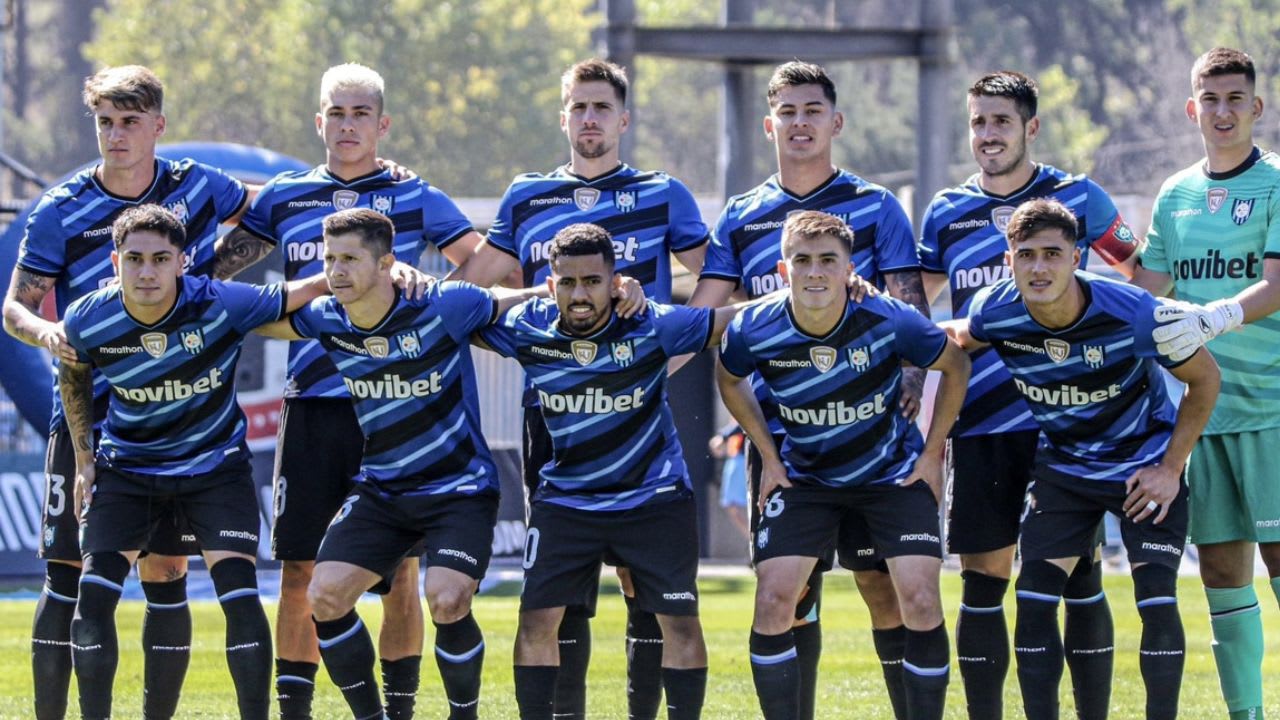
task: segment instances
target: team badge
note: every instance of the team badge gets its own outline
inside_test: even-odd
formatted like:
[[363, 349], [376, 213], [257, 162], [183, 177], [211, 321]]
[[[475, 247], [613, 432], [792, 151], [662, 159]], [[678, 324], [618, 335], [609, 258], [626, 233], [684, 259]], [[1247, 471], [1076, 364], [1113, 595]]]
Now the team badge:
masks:
[[349, 190], [338, 190], [333, 193], [332, 202], [337, 211], [347, 210], [354, 207], [359, 199], [359, 193]]
[[1233, 204], [1232, 211], [1232, 220], [1237, 225], [1244, 225], [1250, 218], [1254, 203], [1254, 199], [1236, 199]]
[[1228, 196], [1228, 188], [1222, 187], [1211, 187], [1206, 192], [1206, 204], [1211, 214], [1216, 214], [1223, 205]]
[[55, 539], [55, 529], [51, 526], [46, 526], [44, 530], [44, 543], [46, 547], [52, 547]]
[[1114, 232], [1114, 237], [1120, 242], [1131, 245], [1136, 243], [1136, 238], [1127, 224], [1122, 222], [1118, 222], [1118, 226]]
[[371, 206], [373, 210], [384, 215], [389, 215], [393, 209], [394, 203], [394, 197], [390, 195], [371, 195]]
[[181, 332], [182, 347], [190, 354], [195, 355], [202, 351], [204, 347], [203, 333], [200, 328], [188, 331]]
[[821, 373], [825, 373], [834, 367], [836, 358], [836, 352], [833, 348], [826, 346], [817, 346], [810, 348], [809, 354], [812, 365]]
[[769, 528], [762, 528], [757, 533], [757, 548], [763, 549], [766, 547], [769, 541]]
[[614, 363], [620, 367], [626, 367], [632, 364], [634, 359], [633, 342], [630, 340], [611, 343], [611, 353]]
[[870, 360], [869, 349], [865, 346], [855, 348], [851, 348], [847, 350], [847, 357], [850, 367], [856, 371], [861, 372], [865, 371], [869, 366]]
[[572, 356], [583, 366], [590, 365], [595, 359], [597, 352], [597, 345], [593, 342], [581, 340], [576, 340], [571, 345]]
[[577, 208], [581, 211], [585, 212], [591, 210], [596, 204], [600, 196], [600, 192], [597, 188], [584, 187], [575, 189], [574, 194], [574, 201]]
[[413, 330], [396, 336], [396, 343], [401, 355], [407, 358], [416, 358], [421, 352], [421, 347], [417, 331]]
[[1005, 233], [1010, 219], [1015, 209], [1013, 206], [1001, 206], [992, 210], [991, 216], [993, 225], [1001, 234]]
[[189, 216], [189, 210], [185, 197], [175, 202], [165, 205], [166, 209], [173, 213], [184, 226], [188, 222]]
[[1061, 363], [1066, 359], [1070, 351], [1070, 346], [1067, 342], [1054, 338], [1044, 340], [1044, 346], [1049, 357], [1056, 363]]
[[1083, 354], [1084, 360], [1087, 366], [1094, 369], [1098, 369], [1103, 365], [1105, 358], [1104, 350], [1103, 346], [1093, 346], [1087, 345], [1083, 347]]
[[160, 358], [165, 352], [167, 348], [167, 334], [156, 332], [150, 332], [142, 335], [140, 339], [143, 347], [149, 354], [155, 358]]
[[621, 212], [629, 212], [635, 209], [636, 203], [635, 191], [616, 191], [614, 199], [615, 208]]
[[389, 350], [389, 341], [384, 337], [372, 336], [364, 339], [363, 344], [370, 356], [374, 358], [383, 358], [387, 357]]

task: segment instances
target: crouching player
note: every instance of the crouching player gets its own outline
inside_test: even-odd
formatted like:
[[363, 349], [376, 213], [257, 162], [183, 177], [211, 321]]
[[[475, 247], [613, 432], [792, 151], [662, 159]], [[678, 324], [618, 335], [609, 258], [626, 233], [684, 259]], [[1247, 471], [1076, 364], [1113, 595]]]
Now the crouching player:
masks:
[[[1182, 478], [1185, 463], [1210, 414], [1219, 392], [1219, 371], [1210, 353], [1194, 347], [1166, 356], [1157, 345], [1161, 304], [1144, 290], [1080, 271], [1075, 214], [1055, 200], [1025, 202], [1011, 216], [1006, 232], [1013, 278], [998, 282], [975, 296], [968, 321], [958, 321], [956, 335], [966, 349], [990, 344], [1011, 373], [1042, 431], [1021, 531], [1022, 568], [1016, 584], [1017, 614], [1014, 645], [1026, 716], [1030, 720], [1058, 718], [1058, 688], [1063, 669], [1063, 645], [1057, 625], [1058, 604], [1075, 562], [1092, 548], [1097, 524], [1108, 510], [1120, 516], [1122, 535], [1133, 570], [1136, 605], [1143, 621], [1139, 666], [1147, 689], [1146, 718], [1176, 718], [1186, 643], [1176, 602], [1176, 575], [1187, 533], [1187, 488]], [[1175, 410], [1160, 374], [1161, 365], [1188, 386], [1180, 406]]]
[[[914, 307], [881, 295], [856, 304], [847, 298], [853, 232], [837, 217], [814, 210], [792, 214], [784, 224], [779, 272], [791, 288], [785, 295], [770, 296], [745, 309], [725, 333], [717, 379], [726, 405], [762, 453], [763, 471], [755, 555], [758, 581], [750, 648], [752, 672], [765, 719], [791, 719], [799, 715], [800, 679], [792, 630], [793, 611], [815, 562], [834, 545], [847, 522], [863, 522], [870, 531], [876, 552], [885, 558], [907, 630], [903, 668], [908, 718], [942, 718], [948, 676], [949, 648], [939, 596], [941, 553], [938, 505], [945, 440], [963, 401], [970, 366], [967, 356]], [[942, 373], [927, 440], [898, 410], [902, 360]], [[777, 405], [786, 435], [781, 449], [775, 447], [747, 378], [757, 371]]]
[[[62, 397], [75, 449], [77, 508], [83, 499], [81, 544], [85, 559], [72, 635], [72, 650], [83, 718], [109, 718], [118, 654], [114, 615], [126, 575], [160, 520], [177, 510], [190, 521], [207, 563], [226, 619], [226, 653], [242, 718], [268, 718], [272, 650], [269, 626], [258, 596], [254, 563], [258, 542], [258, 505], [245, 442], [246, 421], [233, 392], [236, 364], [244, 335], [256, 326], [276, 320], [323, 292], [323, 278], [264, 287], [183, 275], [186, 230], [176, 216], [154, 204], [126, 210], [113, 225], [113, 262], [119, 284], [88, 294], [66, 309], [65, 334], [80, 360], [62, 362], [59, 372]], [[110, 384], [110, 407], [94, 457], [92, 368], [97, 368]]]

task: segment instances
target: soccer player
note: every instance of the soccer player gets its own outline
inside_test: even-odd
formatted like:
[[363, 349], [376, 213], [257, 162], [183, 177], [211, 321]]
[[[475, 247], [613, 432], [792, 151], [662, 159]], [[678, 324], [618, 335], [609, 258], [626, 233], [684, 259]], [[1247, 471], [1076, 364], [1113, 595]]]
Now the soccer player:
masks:
[[[160, 204], [175, 212], [185, 227], [187, 275], [207, 275], [225, 260], [215, 255], [216, 224], [236, 221], [247, 204], [246, 187], [215, 169], [189, 160], [157, 159], [154, 146], [165, 130], [162, 83], [151, 71], [139, 65], [106, 68], [85, 80], [83, 99], [95, 122], [101, 162], [47, 192], [29, 218], [3, 308], [5, 330], [26, 343], [46, 348], [59, 360], [76, 360], [59, 324], [45, 319], [38, 312], [47, 294], [56, 290], [56, 307], [59, 318], [73, 301], [111, 282], [111, 226], [124, 210], [146, 203]], [[63, 718], [72, 668], [71, 629], [82, 560], [70, 481], [75, 475], [75, 460], [56, 382], [53, 417], [45, 469], [47, 481], [42, 526], [42, 555], [47, 561], [44, 589], [36, 610], [31, 636], [36, 718]], [[192, 621], [186, 603], [186, 556], [199, 550], [180, 538], [191, 530], [169, 518], [145, 544], [153, 552], [138, 563], [147, 606], [143, 627], [145, 716], [165, 719], [174, 715], [189, 659]], [[106, 419], [107, 383], [94, 369], [94, 425]]]
[[647, 312], [626, 319], [616, 315], [612, 296], [622, 278], [616, 273], [615, 242], [603, 227], [580, 222], [557, 231], [548, 252], [551, 274], [546, 283], [555, 299], [533, 299], [511, 310], [496, 324], [478, 333], [485, 345], [522, 363], [534, 388], [553, 444], [552, 461], [541, 469], [541, 480], [532, 498], [524, 561], [525, 576], [514, 655], [516, 694], [522, 719], [551, 720], [560, 660], [558, 629], [566, 610], [597, 585], [601, 560], [611, 556], [629, 569], [634, 585], [634, 605], [655, 614], [663, 635], [661, 674], [669, 718], [700, 718], [706, 687], [706, 648], [697, 614], [698, 535], [692, 489], [666, 395], [667, 360], [678, 355], [700, 351], [716, 340], [736, 308], [696, 309], [649, 302]]
[[[778, 66], [770, 79], [767, 96], [770, 113], [763, 119], [766, 136], [775, 144], [778, 172], [752, 191], [730, 199], [717, 223], [691, 306], [721, 306], [740, 285], [749, 298], [758, 298], [784, 286], [776, 266], [781, 257], [780, 236], [787, 215], [802, 210], [821, 210], [835, 215], [850, 224], [856, 241], [850, 259], [858, 276], [887, 289], [890, 295], [928, 314], [910, 222], [899, 202], [888, 190], [832, 165], [832, 141], [843, 129], [844, 117], [838, 110], [835, 86], [821, 66], [795, 61]], [[841, 565], [853, 571], [871, 614], [874, 640], [897, 718], [905, 720], [901, 664], [905, 631], [893, 588], [882, 560], [873, 556], [867, 531], [854, 518], [838, 548]], [[813, 719], [821, 641], [819, 611], [822, 571], [831, 567], [830, 557], [820, 562], [797, 610], [796, 640], [803, 691], [802, 719]], [[912, 419], [918, 411], [925, 373], [912, 367], [904, 373], [903, 412]], [[747, 468], [752, 499], [758, 496], [761, 462], [752, 443], [748, 443]], [[759, 399], [774, 432], [782, 433], [776, 409], [760, 385]], [[752, 525], [760, 519], [753, 513]]]
[[[1209, 418], [1218, 394], [1219, 372], [1210, 353], [1200, 349], [1181, 361], [1160, 353], [1154, 337], [1160, 303], [1144, 290], [1079, 271], [1078, 217], [1059, 200], [1037, 199], [1018, 206], [1006, 229], [1011, 277], [978, 292], [957, 335], [965, 348], [988, 343], [1012, 375], [1042, 431], [1021, 529], [1015, 644], [1024, 709], [1029, 720], [1056, 719], [1064, 650], [1057, 626], [1058, 606], [1073, 568], [1096, 544], [1096, 527], [1107, 510], [1121, 516], [1121, 531], [1133, 571], [1135, 601], [1143, 625], [1139, 664], [1147, 692], [1145, 717], [1157, 720], [1176, 718], [1185, 653], [1185, 639], [1177, 606], [1177, 571], [1186, 537], [1188, 498], [1182, 475], [1189, 453]], [[1188, 386], [1176, 411], [1162, 377], [1161, 365]]]
[[[681, 182], [660, 171], [641, 171], [620, 162], [619, 137], [629, 129], [630, 119], [626, 107], [628, 86], [625, 69], [597, 58], [573, 64], [562, 76], [560, 125], [569, 140], [570, 162], [551, 172], [518, 175], [506, 192], [486, 240], [453, 277], [488, 287], [517, 272], [522, 278], [519, 286], [541, 286], [550, 274], [549, 251], [555, 232], [572, 224], [586, 222], [599, 225], [614, 237], [617, 269], [640, 282], [646, 296], [664, 304], [671, 299], [671, 254], [693, 274], [701, 269], [709, 234], [691, 194]], [[661, 700], [660, 665], [663, 652], [661, 631], [653, 614], [638, 609], [628, 574], [620, 566], [619, 574], [628, 608], [627, 637], [629, 717], [641, 720], [655, 718]], [[589, 618], [593, 616], [599, 588], [592, 586], [580, 603], [570, 603], [560, 627], [561, 662], [555, 703], [557, 719], [585, 717], [586, 673], [590, 652]], [[538, 484], [541, 470], [551, 459], [551, 442], [534, 394], [527, 390], [524, 405], [524, 479], [530, 497]], [[618, 308], [625, 316], [629, 305]]]
[[1254, 543], [1258, 545], [1274, 593], [1280, 600], [1280, 495], [1271, 477], [1280, 458], [1280, 418], [1274, 408], [1280, 397], [1280, 358], [1272, 349], [1280, 335], [1280, 220], [1280, 158], [1253, 145], [1253, 129], [1263, 112], [1263, 100], [1256, 95], [1256, 71], [1250, 56], [1236, 49], [1216, 48], [1197, 58], [1191, 73], [1191, 95], [1184, 109], [1203, 137], [1205, 159], [1165, 180], [1153, 208], [1152, 222], [1134, 282], [1157, 295], [1174, 294], [1180, 299], [1209, 305], [1180, 324], [1190, 336], [1211, 340], [1207, 347], [1220, 362], [1223, 376], [1221, 396], [1186, 470], [1191, 493], [1190, 539], [1197, 545], [1214, 635], [1213, 649], [1230, 718], [1263, 717], [1261, 664], [1264, 650], [1260, 612], [1253, 585]]
[[[143, 205], [123, 212], [112, 227], [112, 261], [119, 284], [89, 293], [67, 308], [64, 320], [66, 340], [78, 357], [60, 364], [61, 393], [76, 464], [75, 494], [82, 527], [82, 549], [85, 559], [71, 635], [81, 712], [84, 718], [109, 718], [118, 654], [114, 615], [128, 570], [161, 520], [179, 510], [196, 534], [226, 618], [226, 653], [242, 718], [266, 719], [269, 711], [271, 632], [259, 599], [254, 565], [259, 525], [256, 496], [245, 438], [246, 421], [236, 402], [234, 377], [243, 335], [257, 325], [275, 320], [324, 291], [323, 278], [269, 286], [231, 284], [183, 274], [187, 237], [178, 216], [156, 205]], [[93, 368], [97, 368], [108, 385], [109, 406], [100, 441], [95, 444]]]
[[[323, 265], [322, 218], [351, 207], [369, 207], [389, 217], [398, 229], [394, 252], [403, 263], [415, 264], [430, 242], [455, 264], [469, 256], [481, 238], [455, 204], [441, 191], [418, 177], [396, 179], [390, 170], [378, 167], [377, 142], [390, 130], [391, 118], [384, 112], [384, 79], [363, 65], [346, 64], [329, 68], [322, 77], [315, 127], [326, 148], [326, 163], [308, 171], [282, 173], [264, 187], [238, 226], [221, 244], [240, 262], [227, 270], [229, 275], [267, 255], [278, 244], [285, 257], [285, 277], [291, 279], [318, 273]], [[308, 340], [291, 343], [275, 466], [272, 547], [274, 556], [283, 562], [280, 602], [277, 617], [277, 692], [285, 720], [309, 717], [320, 656], [307, 594], [318, 548], [327, 526], [348, 495], [361, 464], [361, 431], [347, 386], [319, 342]], [[378, 643], [389, 717], [412, 715], [419, 680], [423, 635], [422, 609], [417, 589], [418, 559], [409, 555], [383, 601], [384, 620]]]
[[[1004, 230], [1015, 206], [1030, 198], [1053, 197], [1070, 207], [1080, 220], [1081, 262], [1092, 248], [1126, 277], [1131, 275], [1137, 246], [1133, 235], [1106, 192], [1089, 178], [1033, 162], [1030, 150], [1039, 133], [1038, 89], [1033, 79], [1012, 70], [983, 75], [968, 89], [969, 146], [979, 170], [961, 185], [937, 193], [922, 220], [919, 256], [931, 302], [948, 286], [953, 318], [964, 318], [977, 291], [1009, 277]], [[967, 397], [949, 443], [952, 477], [947, 540], [949, 551], [960, 554], [963, 590], [956, 630], [956, 648], [969, 714], [974, 720], [1001, 717], [1004, 681], [1009, 667], [1009, 642], [1002, 602], [1012, 573], [1015, 544], [1040, 429], [993, 349], [985, 348], [972, 354], [973, 370]], [[1112, 674], [1114, 635], [1109, 606], [1102, 590], [1102, 564], [1091, 560], [1077, 564], [1064, 593], [1066, 601], [1065, 644], [1079, 717], [1086, 720], [1105, 718], [1110, 706], [1107, 680]]]

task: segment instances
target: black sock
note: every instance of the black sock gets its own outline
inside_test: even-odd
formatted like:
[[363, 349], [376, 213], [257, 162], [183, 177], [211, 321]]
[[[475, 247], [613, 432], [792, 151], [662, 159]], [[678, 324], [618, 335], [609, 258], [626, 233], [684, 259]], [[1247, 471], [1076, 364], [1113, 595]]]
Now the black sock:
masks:
[[375, 651], [369, 633], [353, 608], [343, 617], [329, 621], [315, 621], [321, 656], [330, 678], [343, 694], [355, 718], [380, 718], [383, 713], [383, 708], [374, 674]]
[[79, 593], [80, 568], [62, 562], [47, 562], [45, 584], [34, 615], [31, 641], [32, 669], [35, 691], [35, 711], [37, 720], [61, 720], [66, 714], [69, 684], [72, 671], [71, 626]]
[[909, 709], [908, 714], [911, 720], [942, 720], [949, 677], [950, 645], [944, 622], [928, 631], [914, 631], [907, 628], [903, 667], [904, 682]]
[[957, 621], [956, 636], [957, 657], [964, 686], [969, 718], [1000, 720], [1003, 711], [1002, 693], [1010, 662], [1007, 625], [1002, 601], [1010, 581], [971, 570], [961, 572], [963, 586], [960, 610]]
[[905, 652], [907, 631], [904, 625], [888, 629], [873, 629], [872, 633], [874, 646], [881, 665], [886, 688], [896, 720], [907, 720], [908, 716], [906, 692], [903, 676], [903, 660]]
[[790, 720], [796, 717], [799, 709], [800, 682], [796, 648], [793, 632], [789, 630], [779, 635], [764, 635], [752, 630], [749, 645], [752, 675], [762, 712], [765, 720]]
[[657, 716], [662, 696], [664, 670], [661, 666], [663, 650], [663, 639], [661, 629], [655, 615], [638, 607], [636, 598], [624, 596], [627, 607], [626, 646], [627, 658], [627, 689], [629, 720], [653, 720]]
[[691, 669], [682, 669], [662, 668], [661, 673], [667, 699], [667, 720], [696, 720], [700, 718], [705, 698], [707, 678], [707, 667]]
[[521, 720], [553, 720], [553, 706], [556, 684], [557, 666], [528, 666], [514, 665], [514, 674], [516, 699]]
[[586, 710], [586, 679], [591, 651], [591, 633], [589, 617], [582, 606], [570, 606], [566, 610], [558, 630], [558, 645], [560, 661], [554, 693], [555, 718], [567, 720], [583, 720]]
[[421, 655], [414, 655], [394, 660], [380, 659], [383, 695], [385, 699], [385, 715], [391, 720], [408, 719], [414, 716], [416, 697], [420, 682]]
[[1143, 625], [1140, 648], [1140, 668], [1146, 689], [1146, 719], [1151, 720], [1172, 720], [1178, 716], [1178, 704], [1184, 668], [1186, 641], [1176, 599], [1177, 572], [1171, 568], [1146, 563], [1133, 571], [1136, 603]]
[[1027, 720], [1057, 719], [1059, 715], [1058, 693], [1064, 664], [1064, 652], [1057, 621], [1059, 600], [1068, 576], [1061, 569], [1045, 561], [1025, 562], [1016, 585], [1017, 609], [1014, 638], [1014, 649], [1017, 660], [1017, 671]]
[[1105, 720], [1109, 713], [1114, 659], [1114, 627], [1111, 612], [1102, 587], [1102, 568], [1100, 563], [1080, 561], [1067, 581], [1063, 594], [1065, 606], [1063, 636], [1066, 663], [1071, 675], [1077, 716], [1078, 720]]
[[796, 646], [800, 688], [798, 720], [815, 720], [818, 671], [822, 650], [822, 632], [820, 624], [820, 616], [824, 573], [816, 566], [806, 581], [806, 589], [797, 605], [795, 618], [806, 621], [803, 625], [793, 625], [792, 630]]
[[115, 622], [115, 613], [122, 591], [122, 584], [130, 569], [130, 563], [119, 552], [94, 553], [87, 560], [80, 581], [79, 599], [71, 629], [73, 664], [76, 675], [82, 719], [89, 720], [111, 717], [112, 691], [118, 663], [118, 645]]
[[314, 663], [281, 659], [276, 659], [276, 688], [281, 720], [310, 720], [318, 665]]
[[210, 575], [226, 620], [225, 639], [227, 664], [235, 687], [241, 719], [260, 718], [264, 720], [269, 716], [273, 652], [270, 626], [260, 601], [254, 564], [246, 558], [233, 557], [219, 561], [210, 568]]
[[485, 646], [482, 633], [472, 614], [468, 613], [465, 617], [451, 624], [436, 624], [436, 659], [450, 707], [449, 719], [454, 720], [469, 720], [477, 717]]
[[144, 717], [150, 720], [170, 718], [175, 714], [190, 659], [192, 632], [191, 614], [187, 601], [187, 578], [185, 574], [176, 580], [165, 582], [141, 582], [142, 588], [147, 601], [142, 630], [142, 643], [144, 655]]

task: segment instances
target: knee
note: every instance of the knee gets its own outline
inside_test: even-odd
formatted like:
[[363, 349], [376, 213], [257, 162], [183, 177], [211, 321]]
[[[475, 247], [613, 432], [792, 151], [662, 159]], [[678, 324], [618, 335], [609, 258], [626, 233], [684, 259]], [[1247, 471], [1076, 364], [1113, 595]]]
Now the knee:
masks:
[[927, 629], [937, 626], [941, 620], [941, 609], [939, 588], [935, 582], [920, 581], [904, 583], [899, 591], [898, 603], [903, 621], [912, 629]]
[[182, 556], [165, 556], [149, 554], [138, 561], [138, 576], [141, 581], [150, 583], [161, 582], [171, 582], [179, 579], [186, 575], [188, 564], [187, 558]]
[[1015, 584], [1017, 600], [1020, 614], [1033, 607], [1050, 607], [1056, 609], [1065, 589], [1068, 578], [1067, 573], [1061, 568], [1054, 564], [1044, 560], [1024, 562]]
[[768, 635], [783, 632], [793, 624], [797, 599], [789, 589], [774, 584], [762, 583], [757, 587], [755, 606], [756, 626]]
[[291, 600], [307, 599], [308, 589], [312, 579], [312, 571], [314, 566], [310, 563], [302, 563], [286, 561], [282, 564], [280, 591], [282, 603]]
[[353, 608], [351, 603], [347, 601], [338, 584], [327, 581], [324, 577], [317, 576], [313, 578], [307, 589], [306, 596], [315, 618], [320, 621], [329, 621], [342, 617]]
[[450, 582], [427, 588], [427, 601], [433, 621], [439, 624], [452, 623], [464, 617], [470, 610], [474, 590], [473, 583]]
[[860, 594], [868, 607], [874, 623], [878, 628], [884, 626], [884, 621], [892, 621], [890, 625], [896, 625], [900, 615], [897, 595], [889, 574], [878, 570], [866, 570], [853, 573]]

